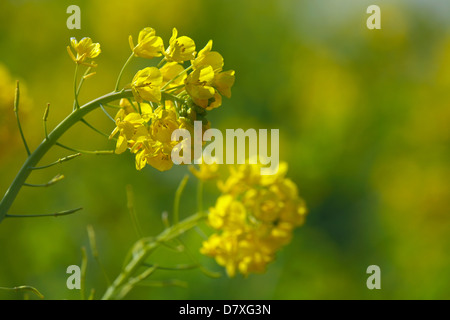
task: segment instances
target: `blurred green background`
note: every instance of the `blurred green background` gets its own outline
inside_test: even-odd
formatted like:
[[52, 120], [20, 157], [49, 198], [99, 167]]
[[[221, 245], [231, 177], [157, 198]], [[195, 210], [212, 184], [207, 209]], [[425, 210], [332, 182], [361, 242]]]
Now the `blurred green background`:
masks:
[[[51, 103], [49, 126], [53, 127], [71, 111], [74, 64], [65, 52], [70, 38], [88, 36], [101, 44], [102, 53], [97, 59], [97, 75], [86, 82], [79, 101], [84, 102], [113, 90], [118, 72], [129, 55], [128, 35], [136, 37], [143, 27], [152, 26], [167, 44], [173, 27], [194, 39], [199, 49], [210, 39], [225, 59], [225, 70], [236, 69], [236, 81], [231, 99], [209, 115], [213, 127], [223, 130], [227, 128], [280, 128], [280, 157], [289, 163], [288, 176], [297, 183], [310, 211], [306, 224], [297, 230], [293, 241], [280, 252], [265, 274], [229, 279], [224, 275], [219, 279], [208, 278], [198, 270], [157, 272], [153, 279], [179, 279], [187, 282], [189, 287], [137, 288], [127, 297], [134, 299], [450, 299], [450, 148], [450, 3], [445, 0], [420, 1], [286, 0], [280, 1], [226, 0], [32, 1], [0, 0], [0, 191], [3, 195], [25, 159], [12, 108], [15, 80], [20, 79], [22, 88], [21, 122], [32, 149], [43, 139], [42, 117], [46, 104]], [[67, 178], [49, 189], [23, 188], [10, 213], [48, 213], [82, 206], [84, 210], [72, 216], [40, 219], [7, 219], [0, 224], [0, 286], [33, 285], [49, 299], [78, 299], [80, 292], [66, 288], [66, 266], [81, 263], [81, 246], [88, 247], [87, 225], [91, 224], [96, 232], [100, 257], [110, 278], [118, 274], [127, 251], [137, 238], [126, 207], [126, 184], [134, 188], [136, 210], [145, 234], [156, 235], [162, 230], [161, 213], [172, 210], [174, 191], [188, 168], [179, 166], [163, 174], [148, 166], [141, 173], [135, 170], [132, 154], [105, 157], [84, 155], [77, 160], [31, 175], [29, 183], [44, 183], [60, 172]], [[61, 141], [84, 150], [113, 148], [114, 143], [78, 124]], [[98, 299], [107, 285], [89, 250], [87, 289], [94, 288]], [[183, 238], [194, 255], [211, 270], [224, 272], [213, 260], [198, 253], [202, 238], [193, 231]], [[163, 248], [150, 260], [165, 265], [190, 262], [185, 256]], [[195, 182], [192, 176], [182, 199], [182, 216], [195, 212]], [[381, 6], [382, 30], [368, 30], [366, 9], [371, 3]], [[81, 30], [67, 30], [67, 7], [73, 3], [81, 7]], [[381, 290], [368, 290], [366, 268], [373, 263], [381, 267]], [[110, 132], [114, 125], [98, 110], [86, 118], [106, 132]], [[129, 82], [136, 71], [154, 62], [136, 58], [123, 77]], [[69, 153], [56, 147], [40, 163], [49, 163]], [[211, 185], [206, 187], [205, 204], [212, 205], [218, 194]], [[0, 299], [20, 299], [24, 295], [0, 291]]]

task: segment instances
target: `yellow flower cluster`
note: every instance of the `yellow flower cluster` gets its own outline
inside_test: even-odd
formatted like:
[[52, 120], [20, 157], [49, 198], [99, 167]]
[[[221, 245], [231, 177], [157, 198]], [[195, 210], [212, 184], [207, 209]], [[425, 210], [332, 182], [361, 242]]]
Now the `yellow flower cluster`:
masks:
[[[222, 192], [214, 207], [209, 209], [208, 222], [217, 231], [202, 244], [201, 253], [215, 258], [218, 264], [225, 267], [228, 275], [232, 278], [238, 272], [246, 276], [251, 273], [260, 273], [264, 272], [268, 263], [274, 260], [276, 251], [290, 242], [294, 229], [304, 223], [307, 210], [304, 202], [299, 196], [296, 184], [291, 180], [285, 177], [287, 170], [287, 163], [281, 163], [277, 173], [269, 176], [260, 174], [260, 165], [245, 164], [230, 167], [230, 176], [224, 181], [219, 181], [219, 187]], [[210, 177], [215, 171], [214, 167], [211, 172], [208, 168], [194, 172], [199, 178]], [[202, 164], [201, 168], [209, 165]]]
[[[163, 60], [165, 64], [162, 68], [148, 67], [138, 72], [132, 80], [131, 86], [136, 102], [148, 101], [157, 103], [161, 102], [161, 92], [167, 92], [176, 93], [180, 98], [190, 100], [196, 105], [204, 109], [209, 110], [219, 107], [222, 103], [222, 95], [231, 98], [231, 89], [235, 80], [235, 70], [223, 71], [224, 60], [221, 54], [212, 50], [212, 39], [197, 55], [195, 42], [187, 36], [178, 37], [178, 31], [174, 27], [168, 48], [164, 50], [163, 40], [157, 36], [154, 28], [144, 28], [138, 35], [138, 44], [134, 45], [132, 37], [129, 38], [131, 48], [135, 56], [149, 58], [164, 56]], [[191, 65], [185, 69], [181, 64], [189, 60]]]
[[[141, 170], [147, 163], [160, 171], [165, 171], [170, 169], [173, 165], [171, 154], [173, 147], [179, 143], [171, 140], [172, 132], [176, 129], [180, 128], [189, 130], [193, 133], [193, 128], [186, 126], [187, 119], [181, 117], [177, 117], [177, 113], [175, 105], [172, 101], [166, 100], [164, 106], [158, 106], [154, 111], [149, 103], [138, 103], [125, 99], [121, 99], [120, 104], [120, 108], [115, 117], [116, 126], [110, 136], [110, 139], [119, 134], [117, 140], [115, 152], [119, 154], [124, 152], [128, 149], [136, 155], [136, 169]], [[203, 130], [207, 130], [208, 126], [203, 126]]]
[[[169, 170], [173, 164], [171, 157], [172, 150], [179, 142], [170, 140], [175, 129], [187, 129], [193, 137], [194, 121], [202, 121], [204, 131], [211, 126], [206, 118], [208, 110], [219, 107], [222, 102], [221, 94], [227, 97], [231, 97], [231, 88], [234, 83], [234, 71], [223, 72], [223, 57], [217, 52], [211, 51], [212, 41], [197, 55], [195, 43], [191, 38], [184, 36], [178, 36], [178, 31], [174, 28], [166, 50], [163, 41], [157, 34], [154, 29], [148, 27], [140, 31], [137, 45], [134, 44], [132, 36], [128, 38], [134, 56], [145, 58], [163, 57], [157, 67], [147, 67], [137, 72], [133, 78], [130, 86], [134, 99], [122, 99], [120, 103], [120, 109], [115, 117], [116, 127], [111, 134], [110, 139], [119, 134], [116, 146], [116, 153], [122, 153], [128, 149], [136, 155], [136, 167], [139, 171], [148, 164], [161, 171]], [[190, 67], [182, 66], [185, 61], [190, 61]], [[195, 141], [191, 141], [193, 147]]]

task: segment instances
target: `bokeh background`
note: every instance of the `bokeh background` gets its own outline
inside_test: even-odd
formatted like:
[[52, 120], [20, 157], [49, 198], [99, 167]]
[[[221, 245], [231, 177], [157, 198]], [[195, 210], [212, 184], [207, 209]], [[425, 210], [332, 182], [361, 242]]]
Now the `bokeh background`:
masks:
[[[46, 104], [51, 103], [49, 126], [53, 127], [70, 112], [73, 100], [72, 87], [74, 65], [65, 51], [70, 38], [88, 36], [101, 44], [102, 54], [95, 60], [99, 65], [96, 76], [86, 81], [79, 101], [84, 102], [111, 91], [120, 68], [129, 55], [128, 35], [136, 38], [140, 28], [152, 26], [167, 44], [172, 28], [177, 27], [180, 34], [192, 37], [200, 49], [210, 38], [225, 60], [225, 69], [237, 70], [232, 99], [225, 99], [222, 107], [210, 113], [209, 118], [214, 128], [280, 128], [280, 157], [289, 163], [288, 176], [297, 183], [310, 211], [306, 224], [297, 230], [292, 243], [283, 249], [265, 274], [229, 279], [213, 260], [197, 253], [202, 239], [194, 232], [183, 237], [193, 255], [209, 269], [223, 273], [220, 279], [208, 278], [198, 270], [157, 272], [152, 279], [177, 279], [187, 282], [187, 287], [136, 288], [128, 297], [134, 299], [450, 299], [450, 148], [450, 3], [445, 0], [388, 1], [318, 0], [226, 0], [34, 1], [0, 0], [0, 194], [4, 193], [25, 159], [12, 108], [15, 80], [21, 80], [22, 95], [21, 114], [23, 128], [32, 149], [43, 139], [42, 117]], [[0, 286], [33, 285], [49, 299], [79, 299], [79, 291], [66, 288], [66, 266], [81, 263], [81, 246], [88, 247], [87, 225], [92, 225], [96, 232], [100, 258], [110, 279], [118, 275], [127, 251], [137, 238], [126, 207], [126, 184], [133, 187], [137, 214], [145, 235], [156, 235], [162, 230], [161, 213], [172, 210], [173, 197], [179, 181], [188, 172], [186, 167], [178, 167], [164, 174], [148, 166], [141, 173], [135, 170], [132, 154], [107, 157], [86, 155], [65, 164], [31, 175], [29, 183], [44, 183], [60, 172], [67, 178], [51, 188], [23, 188], [10, 213], [48, 213], [82, 206], [84, 210], [72, 216], [40, 219], [7, 219], [0, 224]], [[78, 124], [63, 137], [63, 142], [82, 149], [113, 148], [114, 143]], [[103, 294], [107, 283], [88, 249], [87, 289], [96, 288], [96, 299]], [[162, 249], [149, 260], [165, 265], [190, 262], [185, 255]], [[182, 199], [181, 215], [186, 216], [195, 211], [195, 181], [191, 178]], [[380, 5], [382, 14], [382, 30], [368, 30], [366, 8], [372, 4]], [[81, 7], [81, 30], [68, 30], [66, 8], [73, 3]], [[368, 290], [366, 268], [373, 263], [381, 267], [381, 290]], [[87, 118], [107, 133], [114, 127], [100, 110]], [[136, 58], [123, 77], [128, 82], [136, 71], [154, 62]], [[41, 162], [48, 163], [69, 153], [56, 147]], [[211, 185], [206, 187], [205, 204], [212, 205], [218, 194]], [[22, 299], [22, 294], [0, 292], [0, 299]]]

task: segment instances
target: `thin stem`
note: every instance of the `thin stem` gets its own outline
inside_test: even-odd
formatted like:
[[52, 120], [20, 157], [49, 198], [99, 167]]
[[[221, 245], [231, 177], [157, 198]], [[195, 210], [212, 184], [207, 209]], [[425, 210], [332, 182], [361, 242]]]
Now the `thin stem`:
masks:
[[88, 122], [83, 118], [83, 119], [80, 120], [80, 121], [94, 131], [107, 138], [110, 138], [108, 137], [110, 136], [96, 128]]
[[74, 97], [73, 110], [79, 109], [78, 99], [77, 84], [77, 80], [78, 70], [79, 66], [78, 63], [76, 63], [74, 75], [74, 79], [73, 83], [74, 89]]
[[133, 190], [131, 185], [127, 185], [126, 187], [127, 203], [128, 210], [135, 230], [138, 237], [142, 239], [142, 232], [136, 213], [134, 206], [134, 195]]
[[73, 209], [59, 212], [51, 214], [43, 214], [23, 215], [17, 215], [15, 214], [11, 215], [7, 214], [6, 217], [9, 218], [27, 218], [46, 217], [51, 217], [51, 216], [55, 217], [69, 215], [77, 212], [83, 209], [81, 208], [75, 208], [77, 209]]
[[85, 287], [86, 277], [87, 263], [87, 259], [86, 248], [84, 247], [81, 248], [82, 256], [81, 268], [80, 285], [80, 294], [81, 300], [86, 300], [86, 291]]
[[32, 170], [36, 170], [45, 169], [52, 166], [63, 163], [64, 162], [71, 160], [79, 156], [81, 156], [81, 153], [78, 153], [74, 154], [61, 158], [54, 162], [50, 164], [42, 166], [34, 167], [29, 168]]
[[26, 183], [22, 184], [25, 186], [32, 187], [48, 187], [55, 184], [63, 179], [64, 179], [64, 175], [62, 175], [58, 174], [52, 179], [48, 182], [44, 184], [30, 184]]
[[106, 106], [110, 108], [116, 109], [120, 109], [123, 107], [117, 106], [116, 106], [108, 104], [104, 104], [104, 106]]
[[132, 53], [123, 66], [120, 72], [116, 82], [115, 88], [115, 92], [117, 92], [119, 89], [120, 81], [122, 77], [124, 71], [127, 66], [130, 62], [134, 56], [134, 52], [132, 52]]
[[44, 297], [36, 288], [29, 286], [20, 286], [18, 287], [10, 288], [4, 287], [0, 287], [0, 290], [11, 291], [28, 291], [32, 292], [41, 299], [44, 299]]
[[187, 288], [188, 286], [187, 282], [175, 279], [171, 279], [173, 280], [158, 281], [154, 281], [141, 283], [136, 284], [140, 286], [153, 287], [160, 287], [175, 286], [180, 287]]
[[[158, 269], [163, 270], [171, 271], [186, 270], [190, 270], [198, 268], [200, 266], [197, 264], [193, 264], [191, 265], [178, 265], [174, 267], [164, 267], [158, 266]], [[142, 265], [149, 267], [153, 267], [155, 265], [147, 264], [146, 263]]]
[[87, 229], [89, 240], [89, 242], [92, 253], [93, 256], [100, 268], [108, 285], [108, 286], [112, 284], [106, 272], [106, 270], [100, 260], [96, 241], [95, 232], [92, 226], [93, 225], [89, 225], [88, 224]]
[[181, 181], [176, 191], [174, 201], [174, 207], [173, 211], [174, 216], [173, 219], [173, 223], [174, 225], [178, 223], [179, 221], [179, 205], [181, 196], [184, 189], [189, 178], [189, 175], [185, 175], [183, 179]]
[[146, 258], [163, 242], [167, 242], [176, 238], [182, 234], [196, 226], [202, 219], [207, 217], [201, 213], [197, 213], [178, 223], [178, 224], [166, 229], [155, 238], [144, 238], [136, 242], [132, 250], [131, 260], [124, 267], [122, 271], [108, 289], [102, 298], [103, 300], [116, 299], [121, 289], [129, 280], [142, 264], [145, 263]]
[[198, 212], [203, 212], [203, 181], [199, 179], [198, 181], [197, 190], [197, 208]]
[[193, 65], [190, 66], [182, 71], [177, 75], [166, 83], [161, 89], [162, 91], [170, 84], [176, 79], [193, 68]]
[[86, 78], [86, 77], [89, 73], [92, 68], [93, 67], [88, 67], [83, 76], [81, 77], [80, 82], [76, 91], [76, 96], [78, 97], [79, 94], [81, 90], [83, 84]]
[[50, 104], [48, 103], [46, 108], [44, 112], [43, 119], [43, 124], [45, 136], [46, 139], [48, 139], [47, 121], [47, 120], [49, 112]]
[[184, 83], [183, 85], [181, 85], [173, 87], [172, 87], [161, 91], [164, 92], [165, 92], [179, 89], [185, 87]]
[[162, 58], [160, 62], [157, 64], [157, 68], [160, 68], [166, 60], [166, 57]]
[[137, 108], [136, 107], [130, 98], [127, 99], [128, 101], [136, 112], [138, 112]]
[[56, 145], [63, 148], [68, 150], [71, 151], [84, 154], [101, 155], [109, 155], [114, 154], [114, 150], [105, 150], [95, 151], [81, 150], [69, 147], [58, 142], [56, 142], [55, 145]]
[[170, 93], [164, 92], [162, 92], [162, 96], [163, 98], [167, 97], [171, 98], [170, 100], [174, 99], [176, 101], [180, 101], [181, 103], [182, 99], [177, 96], [174, 95]]
[[11, 206], [24, 183], [32, 171], [31, 168], [35, 167], [45, 154], [49, 151], [51, 147], [55, 145], [60, 137], [82, 118], [92, 111], [99, 107], [100, 103], [103, 104], [132, 96], [132, 92], [129, 90], [123, 90], [125, 91], [109, 93], [89, 102], [77, 110], [73, 112], [54, 128], [52, 132], [48, 134], [48, 138], [44, 139], [41, 143], [26, 160], [0, 202], [0, 222], [4, 219]]
[[114, 119], [113, 117], [112, 119], [112, 117], [103, 106], [104, 105], [100, 104], [100, 107], [102, 110], [112, 122], [116, 123]]
[[21, 125], [19, 117], [19, 104], [20, 96], [19, 81], [17, 81], [16, 84], [15, 94], [14, 103], [14, 110], [16, 118], [18, 125], [19, 131], [28, 156], [31, 154], [24, 135]]

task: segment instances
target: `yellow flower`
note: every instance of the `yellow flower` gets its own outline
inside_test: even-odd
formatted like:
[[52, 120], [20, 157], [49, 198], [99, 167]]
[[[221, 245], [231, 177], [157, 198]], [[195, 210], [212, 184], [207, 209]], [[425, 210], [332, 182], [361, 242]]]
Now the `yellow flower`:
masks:
[[85, 63], [85, 59], [92, 59], [96, 57], [101, 53], [100, 44], [98, 43], [93, 43], [91, 38], [86, 37], [81, 39], [79, 43], [76, 38], [72, 37], [70, 40], [72, 48], [76, 51], [77, 55], [76, 58], [68, 46], [67, 48], [68, 52], [71, 57], [75, 63], [87, 65], [93, 67], [97, 65], [93, 64], [89, 64]]
[[209, 101], [207, 101], [215, 96], [215, 90], [212, 85], [214, 78], [214, 72], [212, 66], [204, 66], [195, 70], [187, 77], [185, 81], [186, 85], [186, 89], [189, 94], [192, 98], [195, 104], [204, 108], [208, 108]]
[[115, 152], [118, 154], [123, 153], [130, 145], [134, 141], [131, 141], [136, 134], [136, 131], [151, 119], [153, 115], [153, 113], [150, 105], [145, 103], [140, 103], [141, 114], [137, 112], [137, 107], [133, 105], [126, 99], [120, 99], [120, 109], [117, 113], [115, 117], [116, 124], [116, 128], [112, 132], [109, 138], [111, 139], [119, 132], [119, 136], [117, 140]]
[[207, 44], [198, 54], [195, 60], [192, 61], [192, 65], [194, 69], [198, 69], [205, 66], [211, 66], [216, 74], [223, 70], [222, 69], [224, 64], [224, 60], [221, 54], [217, 52], [211, 51], [212, 47], [212, 39]]
[[121, 108], [116, 115], [115, 119], [120, 118], [124, 118], [127, 114], [140, 111], [141, 116], [144, 121], [147, 122], [151, 119], [153, 115], [153, 111], [151, 106], [147, 103], [141, 103], [138, 105], [132, 105], [128, 99], [121, 99], [119, 104]]
[[164, 47], [163, 40], [159, 37], [155, 35], [156, 33], [153, 28], [148, 27], [141, 30], [138, 37], [138, 43], [135, 47], [133, 41], [131, 34], [129, 37], [129, 41], [131, 49], [134, 52], [135, 56], [152, 59], [150, 58], [161, 56], [163, 51], [164, 51]]
[[273, 260], [273, 251], [262, 242], [253, 233], [239, 234], [225, 232], [220, 235], [214, 233], [207, 241], [203, 242], [200, 252], [203, 254], [214, 257], [218, 264], [225, 267], [229, 277], [234, 277], [237, 271], [246, 276], [252, 273], [262, 273], [266, 270], [266, 265]]
[[277, 193], [271, 191], [266, 189], [249, 189], [244, 195], [242, 200], [245, 206], [250, 209], [254, 217], [263, 222], [268, 223], [273, 222], [279, 218], [280, 214], [284, 204], [279, 198]]
[[[222, 69], [224, 65], [224, 60], [220, 53], [213, 51], [211, 51], [212, 47], [212, 40], [210, 40], [206, 46], [201, 50], [195, 60], [192, 61], [192, 65], [195, 70], [203, 68], [210, 66], [214, 73], [214, 77], [213, 82], [209, 84], [216, 89], [223, 95], [230, 99], [231, 96], [231, 88], [234, 84], [235, 80], [235, 71], [233, 70], [222, 72]], [[219, 107], [221, 104], [222, 100], [219, 94], [216, 92], [213, 100], [208, 102], [206, 107], [204, 101], [202, 101], [203, 105], [201, 106], [209, 110]]]
[[193, 166], [189, 166], [189, 169], [193, 175], [202, 181], [206, 181], [215, 179], [219, 177], [219, 164], [216, 163], [218, 162], [213, 162], [210, 164], [206, 164], [203, 159], [202, 163], [198, 165], [199, 169], [198, 170]]
[[153, 102], [159, 102], [161, 99], [161, 94], [160, 90], [163, 79], [160, 70], [154, 67], [148, 67], [144, 69], [137, 72], [132, 81], [131, 86], [134, 97], [137, 102], [141, 102], [145, 100]]
[[111, 134], [109, 138], [113, 138], [118, 132], [120, 133], [116, 144], [116, 148], [115, 152], [118, 154], [123, 153], [128, 147], [128, 141], [134, 136], [136, 128], [140, 126], [144, 123], [144, 119], [137, 113], [133, 112], [125, 116], [123, 119], [121, 118], [122, 114], [116, 116], [116, 127]]
[[221, 195], [217, 200], [215, 207], [210, 208], [210, 212], [208, 216], [208, 221], [211, 226], [216, 229], [225, 229], [228, 231], [233, 231], [239, 233], [243, 232], [246, 227], [246, 221], [247, 213], [245, 208], [243, 204], [239, 201], [235, 200], [233, 196], [229, 195]]
[[229, 277], [234, 277], [236, 273], [237, 257], [237, 240], [236, 236], [224, 234], [220, 235], [216, 234], [212, 234], [208, 240], [203, 242], [200, 252], [205, 255], [215, 257], [216, 262], [220, 265], [226, 268], [227, 273]]
[[213, 85], [220, 93], [228, 98], [231, 98], [231, 88], [233, 85], [235, 81], [235, 72], [234, 70], [230, 70], [225, 72], [221, 72], [215, 76]]
[[147, 162], [153, 167], [160, 171], [166, 171], [172, 168], [173, 164], [171, 157], [171, 152], [174, 146], [174, 143], [162, 143], [158, 141], [154, 144], [154, 152], [152, 156], [147, 158]]
[[172, 61], [176, 62], [181, 63], [185, 61], [194, 59], [196, 53], [195, 50], [195, 45], [194, 41], [190, 38], [186, 36], [182, 36], [177, 39], [178, 32], [176, 28], [173, 28], [172, 36], [169, 41], [169, 46], [164, 53], [165, 57], [168, 62], [172, 62]]
[[171, 138], [173, 131], [179, 128], [179, 124], [178, 124], [175, 110], [166, 106], [166, 108], [159, 106], [155, 111], [151, 126], [150, 131], [154, 140], [156, 140], [167, 143], [171, 142]]
[[146, 164], [148, 164], [160, 171], [166, 171], [170, 169], [173, 165], [171, 158], [171, 151], [174, 145], [173, 143], [163, 143], [159, 141], [155, 141], [148, 136], [142, 136], [140, 140], [136, 141], [140, 145], [139, 149], [131, 150], [136, 152], [136, 169], [140, 170], [145, 167]]

